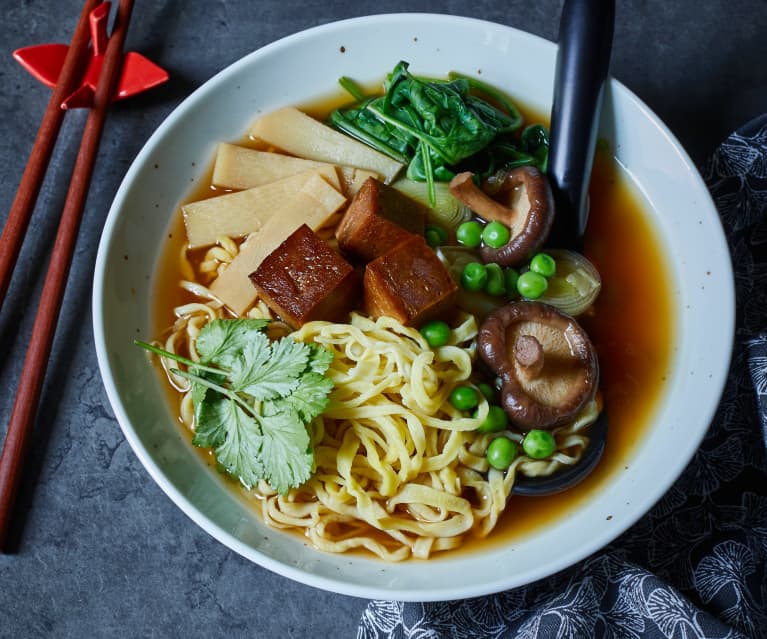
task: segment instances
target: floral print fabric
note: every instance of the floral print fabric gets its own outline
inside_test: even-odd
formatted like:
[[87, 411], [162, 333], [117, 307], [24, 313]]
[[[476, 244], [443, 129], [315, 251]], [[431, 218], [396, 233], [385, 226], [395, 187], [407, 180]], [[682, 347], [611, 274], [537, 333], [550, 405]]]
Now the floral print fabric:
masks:
[[702, 171], [720, 213], [735, 268], [737, 311], [735, 344], [729, 378], [714, 422], [690, 465], [664, 498], [631, 529], [599, 553], [561, 573], [528, 586], [486, 597], [452, 602], [414, 603], [371, 601], [364, 612], [358, 630], [357, 639], [390, 638], [424, 639], [481, 637], [529, 639], [606, 637], [618, 639], [767, 638], [767, 114], [747, 125], [724, 141]]

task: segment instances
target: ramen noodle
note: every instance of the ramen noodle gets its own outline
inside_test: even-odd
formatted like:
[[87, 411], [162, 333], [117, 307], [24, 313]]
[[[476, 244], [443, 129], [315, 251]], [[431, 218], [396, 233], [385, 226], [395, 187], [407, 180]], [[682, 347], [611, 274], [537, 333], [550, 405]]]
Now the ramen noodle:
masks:
[[[542, 461], [519, 455], [505, 472], [490, 467], [484, 456], [490, 439], [503, 435], [521, 444], [522, 435], [513, 431], [481, 434], [475, 430], [487, 414], [487, 402], [481, 402], [476, 418], [454, 408], [448, 400], [451, 389], [470, 378], [476, 354], [477, 323], [473, 315], [463, 313], [455, 323], [449, 344], [432, 350], [419, 332], [384, 316], [375, 321], [353, 312], [348, 324], [311, 321], [297, 331], [274, 319], [268, 307], [258, 299], [246, 316], [275, 320], [269, 326], [271, 338], [289, 335], [296, 340], [318, 344], [333, 352], [333, 362], [326, 374], [334, 383], [328, 407], [310, 426], [316, 469], [307, 483], [280, 496], [263, 481], [249, 491], [258, 501], [263, 520], [272, 527], [302, 531], [319, 550], [338, 553], [363, 548], [388, 561], [398, 561], [411, 557], [426, 558], [436, 552], [459, 547], [468, 535], [486, 536], [493, 530], [506, 504], [518, 472], [527, 476], [547, 475], [578, 461], [589, 440], [584, 433], [598, 414], [593, 400], [572, 423], [553, 432], [558, 447], [554, 455]], [[187, 277], [179, 285], [199, 300], [175, 307], [177, 320], [160, 347], [199, 360], [194, 341], [208, 321], [231, 316], [205, 285], [237, 255], [238, 242], [224, 237], [195, 264], [182, 252], [180, 272]], [[176, 362], [160, 358], [169, 382], [181, 393], [180, 419], [191, 432], [196, 426], [189, 382], [171, 371]]]

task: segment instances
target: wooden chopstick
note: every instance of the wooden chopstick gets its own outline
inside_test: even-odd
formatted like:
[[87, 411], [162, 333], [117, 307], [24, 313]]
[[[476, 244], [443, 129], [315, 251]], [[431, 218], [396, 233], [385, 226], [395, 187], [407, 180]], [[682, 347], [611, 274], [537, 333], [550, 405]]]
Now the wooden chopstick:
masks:
[[65, 58], [61, 71], [45, 112], [17, 192], [8, 215], [0, 240], [0, 309], [3, 303], [22, 244], [53, 150], [65, 113], [61, 108], [62, 101], [73, 92], [82, 73], [87, 57], [90, 37], [89, 28], [89, 14], [102, 0], [86, 0]]
[[17, 393], [0, 460], [0, 549], [4, 548], [23, 463], [34, 421], [68, 275], [89, 185], [108, 108], [118, 81], [123, 55], [123, 47], [133, 7], [133, 0], [120, 0], [112, 34], [108, 42], [93, 104], [86, 122], [80, 148], [75, 163], [54, 246], [18, 387]]

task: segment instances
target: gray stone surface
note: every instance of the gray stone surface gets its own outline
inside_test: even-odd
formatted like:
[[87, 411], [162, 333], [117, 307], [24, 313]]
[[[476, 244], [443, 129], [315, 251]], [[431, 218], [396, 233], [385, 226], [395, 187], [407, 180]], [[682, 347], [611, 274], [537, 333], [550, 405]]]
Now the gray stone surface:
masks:
[[[112, 198], [130, 162], [156, 126], [191, 90], [240, 56], [282, 36], [337, 19], [382, 12], [419, 11], [468, 15], [505, 23], [555, 40], [561, 1], [472, 2], [412, 0], [408, 2], [282, 0], [278, 2], [149, 0], [137, 3], [127, 46], [142, 52], [171, 71], [170, 84], [114, 108], [108, 120], [55, 341], [17, 512], [23, 526], [14, 536], [14, 554], [0, 555], [0, 637], [353, 637], [365, 600], [320, 591], [284, 579], [244, 560], [199, 529], [155, 486], [125, 441], [110, 408], [98, 374], [90, 320], [91, 277], [100, 230]], [[767, 110], [767, 6], [763, 0], [721, 0], [693, 1], [625, 0], [618, 5], [612, 72], [664, 119], [698, 163], [702, 160], [731, 129]], [[79, 1], [0, 0], [0, 159], [0, 216], [6, 217], [49, 94], [10, 59], [13, 49], [35, 43], [68, 41], [81, 6]], [[0, 432], [4, 434], [52, 243], [85, 113], [75, 112], [67, 117], [0, 320], [0, 388]]]

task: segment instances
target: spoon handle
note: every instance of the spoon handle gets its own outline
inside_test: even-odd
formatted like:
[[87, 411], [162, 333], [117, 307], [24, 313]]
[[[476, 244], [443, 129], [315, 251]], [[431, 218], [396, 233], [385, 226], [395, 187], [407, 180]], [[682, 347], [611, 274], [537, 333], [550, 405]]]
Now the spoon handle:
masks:
[[557, 215], [550, 243], [554, 246], [581, 248], [588, 215], [587, 194], [596, 142], [602, 101], [610, 59], [614, 24], [615, 0], [565, 0], [561, 16], [550, 132], [550, 144], [548, 172], [557, 208]]

